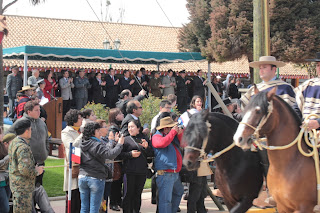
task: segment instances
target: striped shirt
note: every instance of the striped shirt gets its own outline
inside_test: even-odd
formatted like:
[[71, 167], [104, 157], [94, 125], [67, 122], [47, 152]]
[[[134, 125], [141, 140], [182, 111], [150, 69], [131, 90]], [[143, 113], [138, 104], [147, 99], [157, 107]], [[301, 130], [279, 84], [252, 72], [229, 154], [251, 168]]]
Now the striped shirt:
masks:
[[308, 115], [313, 114], [315, 114], [320, 115], [320, 78], [313, 78], [305, 82], [295, 89], [296, 95], [296, 101], [299, 108], [302, 114], [303, 119], [305, 119]]
[[[265, 91], [270, 91], [273, 87], [277, 86], [277, 89], [276, 94], [280, 97], [291, 106], [292, 106], [296, 103], [295, 96], [294, 88], [289, 84], [281, 80], [277, 79], [276, 80], [272, 80], [267, 82], [262, 82], [258, 84], [257, 83], [257, 87], [260, 92]], [[248, 104], [250, 100], [254, 94], [254, 87], [252, 86], [248, 91], [248, 92], [243, 95], [240, 100], [241, 104], [241, 109], [243, 110]]]

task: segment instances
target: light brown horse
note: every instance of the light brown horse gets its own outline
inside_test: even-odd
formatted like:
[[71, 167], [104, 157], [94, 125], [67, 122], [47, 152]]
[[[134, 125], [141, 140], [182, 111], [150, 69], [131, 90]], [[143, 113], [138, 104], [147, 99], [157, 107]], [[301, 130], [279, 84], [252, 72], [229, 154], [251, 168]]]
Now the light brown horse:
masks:
[[[287, 149], [281, 150], [268, 150], [268, 154], [270, 165], [267, 177], [267, 184], [271, 194], [277, 203], [278, 212], [295, 212], [308, 213], [313, 212], [317, 202], [317, 188], [315, 167], [313, 158], [304, 156], [299, 152], [297, 144]], [[289, 144], [296, 138], [300, 131], [301, 121], [291, 107], [279, 97], [275, 95], [276, 87], [268, 92], [263, 92], [259, 93], [252, 99], [245, 110], [243, 120], [239, 125], [234, 137], [235, 144], [244, 149], [249, 149], [253, 139], [254, 128], [258, 127], [260, 122], [267, 116], [270, 110], [269, 105], [273, 105], [272, 111], [266, 121], [261, 127], [259, 131], [260, 136], [265, 136], [267, 139], [267, 145], [272, 146], [283, 146]], [[307, 145], [302, 141], [302, 147], [304, 151], [308, 152]]]

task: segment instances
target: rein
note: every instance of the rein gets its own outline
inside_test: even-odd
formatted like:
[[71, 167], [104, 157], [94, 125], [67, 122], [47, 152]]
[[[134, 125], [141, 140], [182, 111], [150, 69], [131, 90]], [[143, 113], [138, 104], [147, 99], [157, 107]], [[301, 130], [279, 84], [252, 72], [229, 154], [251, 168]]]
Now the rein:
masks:
[[[273, 103], [271, 100], [268, 107], [268, 115], [263, 117], [257, 127], [253, 127], [253, 126], [249, 124], [244, 122], [240, 122], [240, 124], [243, 124], [253, 129], [254, 130], [253, 137], [253, 142], [260, 150], [264, 149], [271, 150], [284, 150], [289, 148], [296, 144], [297, 144], [299, 152], [306, 157], [313, 157], [315, 164], [316, 175], [317, 183], [317, 204], [320, 205], [320, 178], [319, 157], [318, 148], [320, 148], [319, 139], [315, 129], [308, 131], [306, 122], [303, 124], [299, 133], [295, 139], [290, 143], [286, 145], [280, 146], [270, 146], [263, 144], [268, 140], [265, 138], [260, 138], [259, 132], [268, 119], [272, 113], [273, 109]], [[308, 147], [312, 148], [313, 151], [305, 152], [302, 147], [303, 137]], [[311, 114], [304, 120], [307, 121], [311, 118], [309, 117], [314, 117], [319, 118], [319, 116], [315, 114]], [[309, 138], [308, 136], [309, 133]]]
[[206, 137], [203, 142], [201, 149], [195, 147], [189, 146], [184, 147], [187, 149], [192, 149], [200, 152], [199, 161], [202, 162], [206, 162], [206, 163], [214, 161], [214, 159], [219, 157], [223, 154], [230, 150], [231, 149], [235, 146], [235, 143], [233, 143], [224, 149], [216, 153], [208, 158], [207, 153], [205, 151], [208, 141], [209, 134], [211, 130], [211, 125], [207, 120], [206, 123], [208, 129], [208, 133]]

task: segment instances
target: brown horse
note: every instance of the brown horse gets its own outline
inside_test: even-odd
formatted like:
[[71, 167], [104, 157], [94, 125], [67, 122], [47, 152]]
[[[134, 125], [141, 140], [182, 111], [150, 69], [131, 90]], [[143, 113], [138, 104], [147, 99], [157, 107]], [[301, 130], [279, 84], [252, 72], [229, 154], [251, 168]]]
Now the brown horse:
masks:
[[[277, 204], [279, 213], [286, 212], [296, 212], [307, 213], [312, 212], [317, 203], [317, 187], [315, 167], [314, 161], [312, 157], [305, 157], [299, 151], [297, 145], [284, 150], [268, 150], [268, 154], [270, 165], [267, 177], [267, 183], [270, 191]], [[237, 131], [234, 136], [234, 140], [236, 145], [244, 149], [248, 149], [252, 142], [252, 136], [255, 128], [259, 126], [259, 135], [267, 137], [267, 146], [283, 146], [288, 144], [295, 140], [300, 131], [301, 121], [297, 115], [289, 105], [279, 97], [275, 95], [276, 87], [268, 92], [257, 93], [246, 108], [244, 114], [243, 120], [239, 125]], [[309, 152], [306, 144], [303, 140], [302, 147], [305, 152]], [[265, 124], [259, 125], [264, 118], [267, 118]], [[270, 104], [273, 108], [270, 113]]]

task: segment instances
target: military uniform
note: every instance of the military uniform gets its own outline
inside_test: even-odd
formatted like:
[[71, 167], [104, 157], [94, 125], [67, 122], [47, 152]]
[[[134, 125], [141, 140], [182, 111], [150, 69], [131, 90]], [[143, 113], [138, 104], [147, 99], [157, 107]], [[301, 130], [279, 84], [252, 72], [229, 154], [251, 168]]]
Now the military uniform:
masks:
[[15, 213], [24, 212], [32, 212], [32, 193], [35, 188], [35, 180], [37, 173], [35, 169], [35, 161], [32, 154], [30, 146], [26, 141], [26, 140], [20, 137], [16, 137], [11, 143], [8, 150], [9, 154], [10, 161], [9, 166], [9, 170], [10, 188], [13, 194], [13, 210]]

